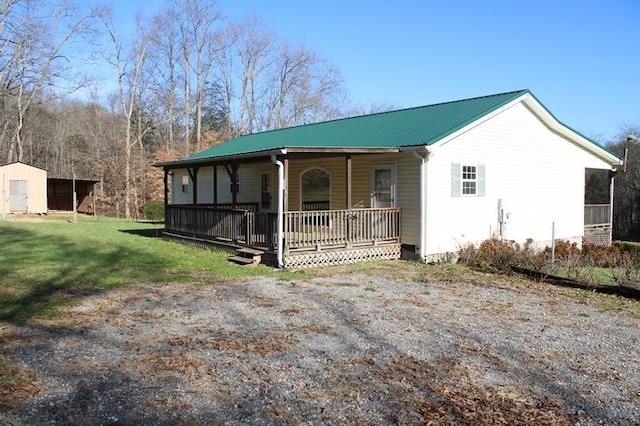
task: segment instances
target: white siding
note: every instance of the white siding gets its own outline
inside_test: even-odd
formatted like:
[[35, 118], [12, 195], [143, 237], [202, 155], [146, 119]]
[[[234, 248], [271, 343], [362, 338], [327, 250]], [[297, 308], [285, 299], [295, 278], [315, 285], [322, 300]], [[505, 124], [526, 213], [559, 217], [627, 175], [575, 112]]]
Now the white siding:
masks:
[[[523, 104], [517, 104], [453, 140], [435, 149], [428, 166], [427, 254], [434, 254], [454, 251], [467, 242], [477, 243], [496, 234], [498, 226], [498, 200], [503, 199], [511, 216], [506, 229], [507, 239], [523, 242], [528, 238], [545, 243], [551, 239], [552, 222], [555, 222], [556, 237], [578, 241], [583, 233], [585, 167], [610, 169], [609, 165], [549, 129]], [[485, 164], [485, 197], [464, 196], [451, 197], [451, 163], [471, 165]]]
[[22, 163], [17, 162], [6, 165], [0, 167], [0, 194], [5, 195], [0, 201], [0, 213], [9, 213], [13, 210], [10, 200], [10, 191], [11, 181], [26, 181], [27, 213], [47, 213], [47, 171]]

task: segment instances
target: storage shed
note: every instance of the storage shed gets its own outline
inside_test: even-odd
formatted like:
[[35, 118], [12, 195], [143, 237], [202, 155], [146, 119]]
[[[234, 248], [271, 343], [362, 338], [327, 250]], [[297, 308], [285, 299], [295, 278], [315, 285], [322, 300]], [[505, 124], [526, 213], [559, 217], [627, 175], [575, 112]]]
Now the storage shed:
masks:
[[21, 162], [16, 162], [0, 166], [0, 213], [4, 215], [8, 213], [30, 213], [47, 214], [47, 171]]
[[100, 181], [89, 179], [59, 178], [48, 178], [48, 209], [54, 211], [73, 211], [74, 190], [76, 194], [76, 211], [83, 214], [92, 215], [96, 214], [95, 184]]

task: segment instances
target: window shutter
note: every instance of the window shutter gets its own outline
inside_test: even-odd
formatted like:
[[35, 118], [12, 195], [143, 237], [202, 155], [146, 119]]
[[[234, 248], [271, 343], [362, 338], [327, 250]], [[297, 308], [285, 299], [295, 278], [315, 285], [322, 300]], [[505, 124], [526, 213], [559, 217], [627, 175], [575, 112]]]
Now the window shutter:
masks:
[[477, 168], [477, 196], [480, 197], [484, 197], [485, 195], [485, 165], [478, 165]]
[[451, 197], [460, 197], [461, 193], [461, 165], [458, 163], [452, 163], [451, 176]]

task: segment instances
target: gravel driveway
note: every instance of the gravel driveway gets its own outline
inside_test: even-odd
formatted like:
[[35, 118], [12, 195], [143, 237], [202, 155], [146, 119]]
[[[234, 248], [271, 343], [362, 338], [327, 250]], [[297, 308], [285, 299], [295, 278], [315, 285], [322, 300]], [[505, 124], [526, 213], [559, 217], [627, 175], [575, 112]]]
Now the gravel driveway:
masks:
[[342, 273], [338, 275], [298, 280], [258, 278], [246, 282], [218, 284], [143, 284], [87, 298], [66, 313], [63, 321], [26, 326], [2, 325], [0, 343], [19, 368], [32, 391], [0, 413], [0, 423], [37, 422], [48, 424], [398, 424], [640, 424], [640, 321], [632, 315], [598, 307], [572, 297], [575, 292], [545, 292], [539, 284], [511, 286], [505, 278], [490, 277], [481, 282], [406, 281], [378, 276]]

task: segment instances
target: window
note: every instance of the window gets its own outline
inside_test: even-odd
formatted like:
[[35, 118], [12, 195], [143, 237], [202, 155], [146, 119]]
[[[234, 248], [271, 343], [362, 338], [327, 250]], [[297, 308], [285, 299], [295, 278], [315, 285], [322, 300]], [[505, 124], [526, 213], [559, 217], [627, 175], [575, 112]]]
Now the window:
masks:
[[264, 172], [261, 176], [261, 208], [268, 209], [271, 207], [271, 193], [270, 174]]
[[452, 197], [469, 196], [481, 197], [485, 196], [485, 165], [463, 165], [459, 163], [452, 163], [451, 182], [451, 193]]
[[301, 175], [301, 208], [303, 211], [326, 210], [330, 210], [330, 175], [328, 171], [318, 168], [314, 168], [306, 171]]
[[462, 195], [476, 195], [477, 185], [477, 173], [476, 166], [462, 166]]
[[182, 178], [182, 192], [184, 193], [188, 193], [189, 191], [189, 176], [187, 175], [183, 175]]
[[235, 177], [236, 178], [235, 183], [230, 175], [230, 193], [233, 194], [235, 189], [235, 193], [238, 194], [240, 193], [240, 175], [237, 171]]

